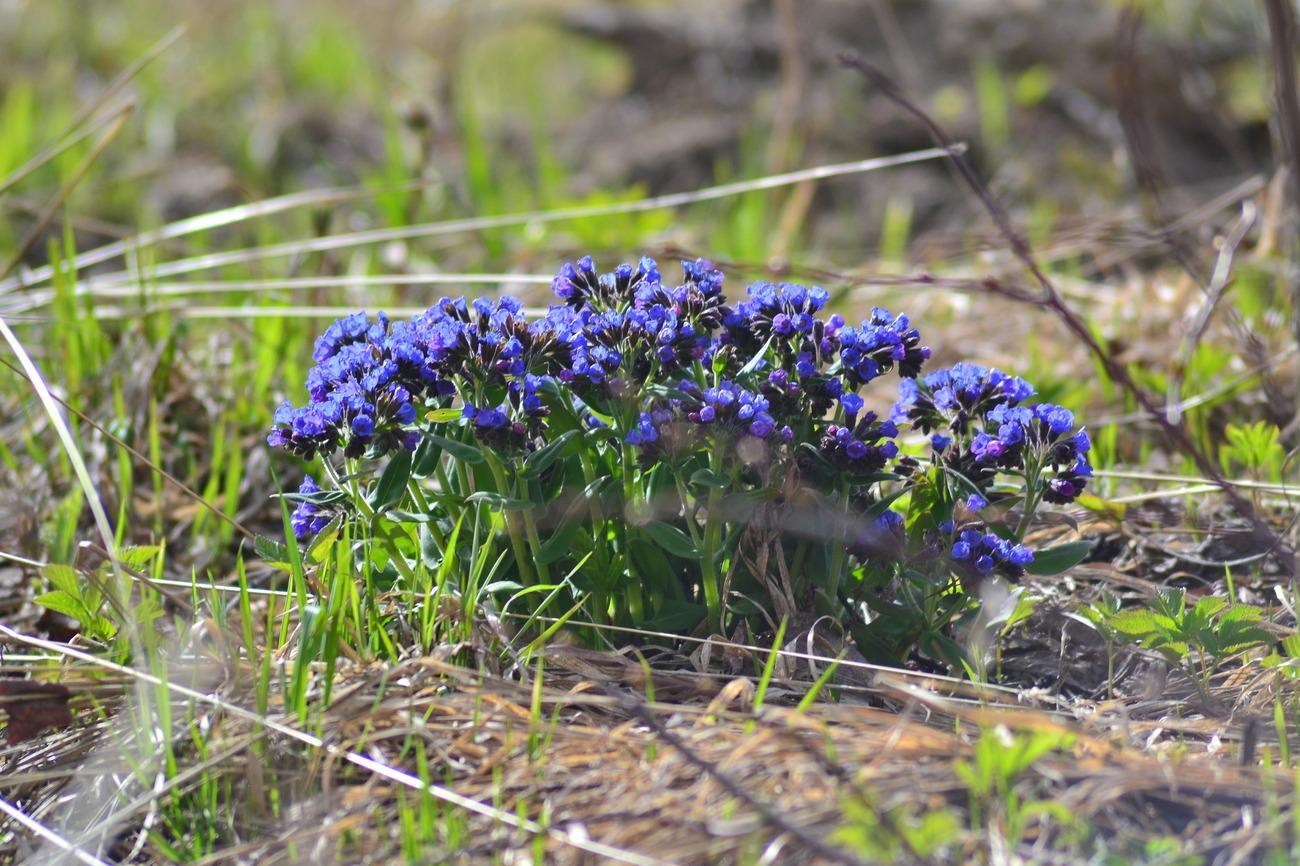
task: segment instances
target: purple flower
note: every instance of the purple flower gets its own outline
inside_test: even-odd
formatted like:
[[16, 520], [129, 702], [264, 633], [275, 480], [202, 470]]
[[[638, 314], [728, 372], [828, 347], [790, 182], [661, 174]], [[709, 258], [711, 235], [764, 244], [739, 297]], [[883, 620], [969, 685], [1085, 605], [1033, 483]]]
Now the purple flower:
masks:
[[[300, 501], [290, 517], [291, 527], [296, 538], [301, 540], [318, 533], [331, 521], [332, 515], [321, 507], [310, 501]], [[306, 476], [297, 492], [303, 496], [314, 496], [322, 491], [311, 476]]]

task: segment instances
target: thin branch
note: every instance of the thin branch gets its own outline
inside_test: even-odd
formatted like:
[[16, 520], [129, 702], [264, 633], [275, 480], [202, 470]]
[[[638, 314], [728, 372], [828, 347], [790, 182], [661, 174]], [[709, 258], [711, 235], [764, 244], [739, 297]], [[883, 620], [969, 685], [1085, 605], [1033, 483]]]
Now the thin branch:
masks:
[[[1290, 165], [1290, 182], [1295, 206], [1300, 207], [1300, 88], [1297, 84], [1296, 56], [1297, 48], [1297, 28], [1295, 14], [1290, 0], [1264, 0], [1268, 20], [1274, 76], [1274, 95], [1279, 116], [1280, 132], [1286, 157]], [[1293, 325], [1297, 342], [1300, 342], [1300, 280], [1292, 284]], [[1294, 228], [1291, 233], [1292, 245], [1296, 244]]]
[[[991, 217], [1015, 256], [1020, 260], [1041, 290], [1039, 304], [1049, 309], [1102, 365], [1110, 379], [1128, 393], [1159, 427], [1175, 448], [1193, 460], [1199, 470], [1217, 486], [1235, 510], [1251, 522], [1255, 539], [1272, 554], [1285, 578], [1293, 577], [1296, 569], [1296, 554], [1256, 512], [1252, 504], [1223, 479], [1216, 464], [1195, 442], [1182, 421], [1171, 421], [1154, 397], [1137, 384], [1125, 366], [1102, 346], [1086, 322], [1064, 299], [1052, 280], [1043, 271], [1026, 239], [1016, 230], [1009, 216], [976, 173], [963, 152], [953, 152], [949, 136], [926, 112], [904, 94], [888, 76], [856, 56], [842, 54], [840, 62], [862, 75], [870, 84], [918, 120], [928, 130], [937, 146], [948, 149], [950, 160]], [[997, 280], [988, 280], [990, 291], [1000, 292]]]

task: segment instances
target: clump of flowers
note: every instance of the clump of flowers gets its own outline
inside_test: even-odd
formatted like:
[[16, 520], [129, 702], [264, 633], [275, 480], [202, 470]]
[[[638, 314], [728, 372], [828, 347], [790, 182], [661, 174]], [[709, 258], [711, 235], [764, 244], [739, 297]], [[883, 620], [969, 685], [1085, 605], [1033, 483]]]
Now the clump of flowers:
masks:
[[[551, 286], [556, 302], [544, 310], [526, 310], [517, 299], [443, 298], [407, 323], [357, 313], [333, 323], [316, 343], [305, 403], [277, 408], [268, 443], [319, 464], [326, 490], [309, 478], [294, 498], [291, 526], [299, 539], [311, 538], [337, 519], [356, 523], [354, 534], [381, 548], [398, 580], [415, 580], [431, 558], [456, 557], [454, 528], [497, 511], [478, 543], [504, 546], [496, 585], [520, 588], [556, 583], [551, 574], [582, 574], [564, 585], [593, 620], [729, 630], [753, 609], [733, 600], [760, 598], [779, 583], [803, 609], [840, 615], [870, 656], [903, 655], [928, 628], [901, 620], [951, 621], [971, 610], [970, 588], [993, 575], [1015, 580], [1036, 561], [1021, 541], [1039, 505], [1071, 503], [1091, 477], [1088, 436], [1063, 407], [1033, 402], [1034, 388], [1019, 377], [965, 362], [926, 374], [930, 350], [907, 316], [876, 307], [858, 325], [824, 311], [830, 296], [818, 287], [757, 281], [734, 306], [723, 295], [724, 274], [707, 261], [683, 262], [681, 282], [670, 283], [648, 257], [601, 274], [588, 256], [562, 268]], [[891, 373], [898, 383], [894, 405], [871, 388]]]

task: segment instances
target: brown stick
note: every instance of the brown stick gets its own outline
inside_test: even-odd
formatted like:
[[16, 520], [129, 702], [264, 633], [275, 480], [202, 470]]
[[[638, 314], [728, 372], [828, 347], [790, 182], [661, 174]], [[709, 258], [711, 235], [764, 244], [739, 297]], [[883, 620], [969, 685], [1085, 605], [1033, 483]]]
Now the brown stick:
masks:
[[[1274, 97], [1277, 104], [1278, 120], [1285, 158], [1289, 161], [1290, 184], [1295, 204], [1300, 209], [1300, 89], [1297, 85], [1296, 57], [1297, 49], [1297, 28], [1294, 10], [1289, 0], [1264, 0], [1269, 28], [1271, 53], [1274, 70]], [[1293, 281], [1291, 285], [1293, 328], [1296, 340], [1300, 344], [1300, 281]], [[1290, 233], [1293, 265], [1295, 260], [1296, 233], [1293, 225]]]
[[[947, 157], [987, 211], [1014, 254], [1026, 268], [1042, 293], [1035, 303], [1052, 311], [1066, 327], [1101, 363], [1112, 381], [1128, 392], [1159, 427], [1173, 446], [1193, 460], [1201, 472], [1220, 489], [1234, 509], [1251, 522], [1254, 537], [1273, 556], [1286, 579], [1295, 576], [1296, 554], [1258, 515], [1249, 500], [1240, 495], [1221, 475], [1216, 464], [1194, 441], [1182, 420], [1173, 421], [1152, 396], [1133, 379], [1126, 367], [1100, 344], [1084, 320], [1064, 299], [1052, 280], [1042, 270], [1028, 242], [1015, 228], [1009, 217], [971, 166], [964, 153], [950, 149]], [[951, 147], [951, 139], [927, 113], [905, 95], [887, 75], [854, 55], [841, 55], [841, 64], [858, 72], [874, 87], [921, 123], [939, 147]], [[1001, 292], [998, 281], [990, 279], [986, 283], [990, 290], [1019, 300], [1016, 294]]]

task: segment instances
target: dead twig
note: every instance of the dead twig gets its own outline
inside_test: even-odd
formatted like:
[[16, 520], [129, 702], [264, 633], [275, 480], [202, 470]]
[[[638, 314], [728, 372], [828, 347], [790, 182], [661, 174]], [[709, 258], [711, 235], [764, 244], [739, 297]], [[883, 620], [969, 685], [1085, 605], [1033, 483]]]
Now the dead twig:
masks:
[[[1297, 28], [1294, 10], [1289, 0], [1264, 0], [1268, 23], [1274, 76], [1274, 97], [1277, 104], [1280, 137], [1283, 145], [1285, 158], [1289, 160], [1291, 188], [1295, 204], [1300, 208], [1300, 89], [1297, 85], [1296, 59], [1297, 49]], [[1291, 285], [1293, 304], [1293, 324], [1296, 340], [1300, 343], [1300, 280]], [[1295, 235], [1294, 229], [1291, 233], [1293, 247]]]
[[[1273, 556], [1284, 578], [1293, 578], [1296, 568], [1295, 553], [1258, 514], [1251, 503], [1237, 492], [1223, 477], [1214, 461], [1195, 442], [1183, 423], [1170, 420], [1154, 398], [1133, 379], [1125, 365], [1104, 348], [1083, 319], [1064, 299], [1055, 284], [1041, 268], [1028, 242], [1015, 228], [1008, 215], [973, 169], [964, 153], [953, 151], [950, 137], [926, 112], [904, 94], [887, 75], [854, 55], [841, 55], [841, 63], [862, 75], [864, 79], [924, 126], [938, 146], [947, 150], [948, 158], [990, 216], [1015, 256], [1025, 267], [1041, 291], [1037, 304], [1053, 312], [1061, 322], [1102, 365], [1110, 379], [1133, 397], [1138, 404], [1156, 423], [1174, 447], [1193, 460], [1199, 470], [1219, 488], [1232, 507], [1250, 521], [1256, 541]], [[1016, 298], [1016, 294], [1003, 293], [997, 280], [985, 281], [990, 291]]]

